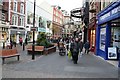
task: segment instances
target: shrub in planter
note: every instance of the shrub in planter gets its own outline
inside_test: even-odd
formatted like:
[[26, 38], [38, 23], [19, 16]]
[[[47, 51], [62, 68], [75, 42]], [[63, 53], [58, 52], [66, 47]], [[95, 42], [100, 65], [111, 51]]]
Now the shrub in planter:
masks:
[[36, 41], [37, 44], [35, 45], [40, 46], [45, 46], [43, 47], [48, 48], [53, 46], [55, 45], [53, 45], [49, 42], [47, 41], [45, 33], [39, 33], [37, 37], [37, 43]]

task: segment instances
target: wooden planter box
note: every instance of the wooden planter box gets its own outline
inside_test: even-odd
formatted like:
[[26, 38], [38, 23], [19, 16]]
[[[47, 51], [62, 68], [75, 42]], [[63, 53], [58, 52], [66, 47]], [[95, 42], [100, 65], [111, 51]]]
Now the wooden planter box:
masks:
[[[35, 52], [33, 53], [37, 54], [45, 54], [46, 55], [51, 53], [56, 52], [56, 46], [51, 47], [47, 48], [44, 48], [44, 46], [35, 46]], [[28, 54], [32, 54], [33, 52], [32, 51], [32, 46], [29, 46], [27, 49]]]
[[56, 52], [56, 46], [52, 46], [54, 47], [45, 48], [45, 49], [43, 54], [47, 55], [48, 54]]

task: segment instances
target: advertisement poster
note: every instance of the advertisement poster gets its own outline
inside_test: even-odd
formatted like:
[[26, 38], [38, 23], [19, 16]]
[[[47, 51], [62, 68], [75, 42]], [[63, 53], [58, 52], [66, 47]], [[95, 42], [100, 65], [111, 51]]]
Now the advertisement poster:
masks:
[[106, 28], [101, 28], [100, 33], [100, 49], [104, 51], [105, 51], [105, 47], [106, 35]]
[[108, 59], [117, 59], [117, 48], [115, 47], [109, 47], [108, 50]]

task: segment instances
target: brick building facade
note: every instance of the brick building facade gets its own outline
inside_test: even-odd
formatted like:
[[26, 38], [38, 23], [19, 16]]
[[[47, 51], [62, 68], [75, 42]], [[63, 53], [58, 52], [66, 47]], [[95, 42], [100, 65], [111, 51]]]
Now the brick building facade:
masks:
[[24, 35], [26, 35], [25, 30], [25, 7], [26, 5], [25, 0], [9, 0], [9, 13], [10, 27], [10, 31], [9, 29], [10, 36], [9, 36], [12, 41], [19, 43], [19, 39], [21, 36], [23, 40], [23, 42], [26, 36]]
[[58, 7], [54, 6], [56, 7], [53, 7], [53, 34], [54, 38], [62, 37], [63, 31], [63, 19], [64, 17], [62, 12], [59, 8], [58, 10]]

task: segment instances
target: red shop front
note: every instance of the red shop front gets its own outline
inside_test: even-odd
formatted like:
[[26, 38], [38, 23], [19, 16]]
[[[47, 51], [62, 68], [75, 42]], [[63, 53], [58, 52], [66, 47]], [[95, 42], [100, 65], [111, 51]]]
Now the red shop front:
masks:
[[90, 19], [89, 27], [88, 32], [88, 39], [90, 43], [90, 50], [93, 52], [95, 52], [96, 45], [95, 47], [96, 43], [96, 17], [94, 17]]

